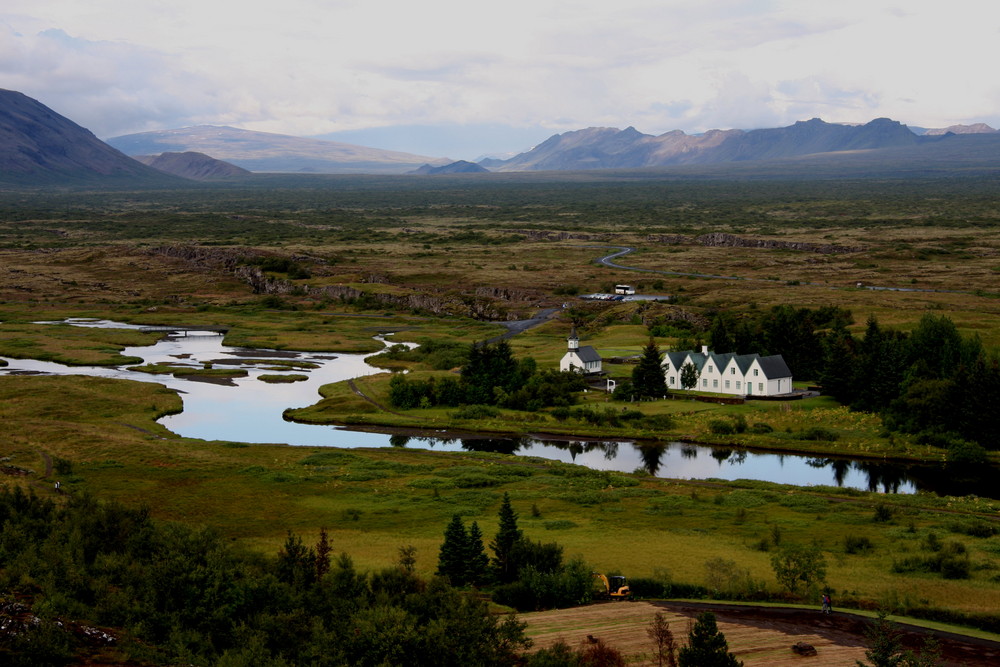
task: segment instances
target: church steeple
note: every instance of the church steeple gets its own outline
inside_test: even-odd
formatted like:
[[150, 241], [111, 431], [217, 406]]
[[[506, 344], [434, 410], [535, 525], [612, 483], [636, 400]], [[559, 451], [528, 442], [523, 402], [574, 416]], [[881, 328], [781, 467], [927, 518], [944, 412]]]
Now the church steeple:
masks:
[[572, 326], [571, 332], [568, 338], [568, 349], [572, 351], [573, 350], [579, 350], [579, 340], [576, 332], [575, 325]]

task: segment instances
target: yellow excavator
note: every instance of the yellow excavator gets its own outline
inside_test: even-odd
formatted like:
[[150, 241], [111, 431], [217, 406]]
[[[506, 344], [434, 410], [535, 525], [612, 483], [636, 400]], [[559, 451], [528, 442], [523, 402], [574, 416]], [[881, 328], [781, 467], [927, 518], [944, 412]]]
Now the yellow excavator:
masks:
[[593, 572], [594, 577], [600, 579], [603, 584], [604, 590], [600, 597], [604, 599], [617, 600], [629, 600], [633, 598], [625, 576], [616, 575], [609, 577], [601, 573]]

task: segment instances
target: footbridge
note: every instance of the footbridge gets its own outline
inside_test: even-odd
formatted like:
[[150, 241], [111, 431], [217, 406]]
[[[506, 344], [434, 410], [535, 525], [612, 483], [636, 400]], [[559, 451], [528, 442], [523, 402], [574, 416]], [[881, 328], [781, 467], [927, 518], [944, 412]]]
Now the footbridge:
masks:
[[158, 325], [156, 326], [145, 326], [140, 329], [143, 333], [166, 333], [175, 335], [186, 336], [193, 332], [202, 333], [210, 333], [218, 335], [225, 335], [231, 328], [227, 326], [201, 325]]

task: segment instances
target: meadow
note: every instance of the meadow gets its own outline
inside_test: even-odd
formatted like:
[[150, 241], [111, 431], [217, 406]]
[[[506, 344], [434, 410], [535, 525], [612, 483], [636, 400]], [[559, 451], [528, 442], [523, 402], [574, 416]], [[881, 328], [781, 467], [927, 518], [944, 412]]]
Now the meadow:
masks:
[[[857, 333], [872, 314], [885, 326], [909, 330], [927, 311], [950, 317], [964, 335], [978, 335], [988, 349], [1000, 348], [1000, 234], [992, 179], [908, 181], [756, 182], [615, 180], [318, 178], [260, 186], [131, 193], [89, 192], [0, 192], [0, 356], [89, 364], [122, 364], [122, 347], [150, 341], [153, 334], [33, 324], [70, 317], [104, 318], [135, 323], [229, 326], [226, 344], [333, 352], [375, 352], [374, 334], [392, 332], [397, 340], [481, 341], [504, 332], [500, 321], [526, 318], [548, 306], [558, 310], [552, 321], [510, 340], [515, 353], [552, 368], [563, 354], [572, 312], [587, 315], [580, 341], [611, 357], [637, 354], [647, 342], [652, 320], [696, 321], [722, 309], [743, 314], [780, 304], [850, 308]], [[418, 572], [432, 574], [445, 525], [454, 513], [475, 520], [492, 536], [499, 499], [507, 491], [530, 538], [558, 542], [600, 571], [703, 587], [725, 598], [765, 589], [775, 599], [784, 595], [771, 570], [771, 555], [793, 543], [824, 555], [829, 585], [839, 603], [972, 618], [994, 612], [1000, 600], [1000, 524], [995, 503], [974, 497], [898, 496], [742, 482], [682, 482], [494, 454], [406, 450], [329, 450], [190, 440], [173, 435], [154, 420], [181, 407], [177, 394], [155, 386], [92, 378], [4, 376], [0, 378], [0, 447], [6, 482], [55, 496], [55, 479], [67, 492], [148, 507], [157, 518], [210, 527], [238, 543], [275, 554], [290, 529], [314, 542], [321, 527], [366, 570], [393, 564], [400, 546], [415, 546]], [[335, 384], [295, 418], [344, 423], [662, 437], [791, 450], [934, 459], [942, 453], [884, 432], [877, 416], [850, 412], [829, 399], [737, 407], [664, 400], [642, 408], [674, 417], [672, 433], [636, 433], [505, 412], [492, 421], [461, 424], [442, 409], [412, 410], [404, 418], [380, 410]], [[752, 239], [843, 246], [851, 252], [704, 245], [696, 238], [714, 231]], [[574, 297], [622, 282], [672, 299], [661, 303], [584, 303]], [[740, 416], [772, 425], [774, 435], [717, 436], [708, 429], [712, 419]], [[620, 263], [648, 270], [638, 273], [594, 264], [609, 245], [637, 248]], [[836, 443], [806, 442], [794, 434], [817, 422], [840, 433]], [[384, 403], [387, 373], [358, 380], [364, 393]], [[742, 280], [691, 278], [675, 273], [712, 273]], [[602, 406], [607, 397], [594, 393], [581, 397], [584, 405]], [[612, 377], [627, 377], [630, 366], [609, 365]], [[872, 291], [870, 285], [927, 291]], [[941, 573], [946, 556], [960, 571]], [[669, 347], [679, 336], [662, 336], [656, 342]]]

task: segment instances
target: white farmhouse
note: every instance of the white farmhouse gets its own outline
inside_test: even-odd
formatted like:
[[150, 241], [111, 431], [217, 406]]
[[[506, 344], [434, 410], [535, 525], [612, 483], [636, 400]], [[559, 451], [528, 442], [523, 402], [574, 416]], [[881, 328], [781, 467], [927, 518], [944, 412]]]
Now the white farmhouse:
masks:
[[681, 389], [681, 370], [688, 362], [698, 370], [698, 379], [695, 390], [727, 394], [773, 396], [792, 392], [792, 373], [780, 355], [762, 357], [757, 354], [720, 354], [709, 351], [706, 345], [699, 351], [667, 352], [662, 363], [668, 389]]
[[572, 371], [585, 374], [600, 373], [602, 369], [602, 358], [593, 347], [589, 346], [580, 347], [574, 325], [568, 339], [568, 349], [560, 362], [560, 371]]

